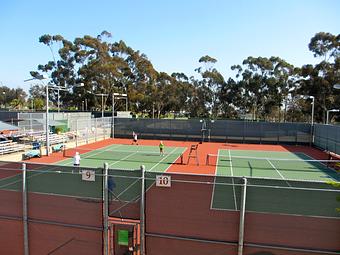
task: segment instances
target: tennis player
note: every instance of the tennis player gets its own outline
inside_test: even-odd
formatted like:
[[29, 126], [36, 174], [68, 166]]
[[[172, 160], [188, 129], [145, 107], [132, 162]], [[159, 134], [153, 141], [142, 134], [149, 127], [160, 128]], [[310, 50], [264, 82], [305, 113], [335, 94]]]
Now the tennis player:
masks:
[[132, 144], [134, 144], [138, 145], [138, 137], [136, 132], [135, 134], [134, 130], [132, 136], [133, 134], [133, 140]]
[[74, 158], [73, 157], [74, 166], [79, 167], [80, 166], [80, 162], [81, 158], [80, 157], [79, 152], [76, 152]]
[[164, 147], [165, 147], [162, 141], [160, 141], [159, 148], [160, 152], [160, 156], [164, 156]]

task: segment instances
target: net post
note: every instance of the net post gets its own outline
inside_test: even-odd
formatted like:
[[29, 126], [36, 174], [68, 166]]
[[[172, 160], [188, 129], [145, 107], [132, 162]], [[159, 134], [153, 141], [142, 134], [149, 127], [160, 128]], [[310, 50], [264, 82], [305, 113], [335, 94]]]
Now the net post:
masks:
[[244, 237], [244, 227], [245, 215], [246, 201], [247, 183], [247, 178], [243, 178], [243, 184], [241, 198], [240, 214], [239, 231], [238, 250], [238, 255], [243, 255]]
[[64, 146], [62, 148], [63, 157], [66, 157], [66, 144], [64, 144]]
[[145, 255], [145, 167], [143, 164], [140, 168], [141, 172], [141, 190], [140, 209], [140, 253], [141, 255]]
[[109, 255], [109, 243], [108, 224], [108, 210], [109, 212], [108, 205], [108, 163], [104, 163], [104, 167], [103, 186], [103, 231], [103, 235], [104, 255]]
[[22, 195], [23, 203], [22, 201], [23, 211], [23, 220], [24, 248], [24, 255], [29, 255], [29, 251], [28, 234], [28, 217], [27, 198], [27, 181], [26, 183], [27, 178], [26, 163], [23, 163], [22, 166]]

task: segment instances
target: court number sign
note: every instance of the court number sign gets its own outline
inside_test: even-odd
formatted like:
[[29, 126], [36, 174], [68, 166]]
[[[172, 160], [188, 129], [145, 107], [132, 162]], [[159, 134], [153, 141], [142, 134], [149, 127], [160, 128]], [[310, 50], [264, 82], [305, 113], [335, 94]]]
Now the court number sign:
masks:
[[156, 186], [159, 187], [171, 187], [171, 176], [163, 175], [156, 175]]
[[87, 181], [95, 181], [95, 171], [93, 170], [83, 170], [81, 171], [82, 175], [82, 180]]

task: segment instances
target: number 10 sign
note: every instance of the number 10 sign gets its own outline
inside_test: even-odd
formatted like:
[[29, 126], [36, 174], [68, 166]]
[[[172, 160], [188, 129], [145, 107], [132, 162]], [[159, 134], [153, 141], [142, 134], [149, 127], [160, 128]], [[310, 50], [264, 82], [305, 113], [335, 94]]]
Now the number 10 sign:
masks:
[[171, 176], [165, 175], [156, 175], [156, 186], [159, 187], [171, 187]]

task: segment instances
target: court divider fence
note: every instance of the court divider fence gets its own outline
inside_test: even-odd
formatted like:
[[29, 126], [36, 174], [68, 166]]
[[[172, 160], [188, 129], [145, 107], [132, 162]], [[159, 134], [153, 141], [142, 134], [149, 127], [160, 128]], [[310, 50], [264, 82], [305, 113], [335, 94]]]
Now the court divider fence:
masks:
[[[110, 137], [125, 138], [131, 138], [134, 130], [139, 136], [139, 138], [146, 139], [193, 141], [230, 142], [245, 143], [276, 144], [302, 144], [309, 145], [313, 144], [320, 148], [340, 154], [340, 126], [331, 125], [315, 124], [311, 127], [309, 123], [282, 123], [230, 120], [190, 119], [183, 120], [177, 119], [143, 119], [102, 117], [104, 118], [75, 118], [67, 120], [65, 124], [65, 128], [62, 132], [67, 136], [67, 140], [75, 143], [76, 146], [106, 139]], [[34, 135], [45, 133], [45, 122], [41, 121], [43, 113], [36, 113], [35, 115], [29, 114], [24, 121], [20, 122], [19, 128], [21, 133], [25, 134], [34, 139]], [[20, 141], [24, 143], [32, 141], [25, 139]]]
[[132, 247], [130, 241], [125, 248], [135, 255], [202, 254], [236, 254], [240, 255], [271, 254], [295, 254], [299, 255], [312, 254], [340, 254], [340, 245], [338, 238], [340, 231], [340, 214], [336, 210], [339, 205], [336, 199], [340, 194], [338, 189], [327, 183], [308, 181], [282, 180], [259, 178], [231, 177], [170, 173], [159, 173], [142, 169], [128, 170], [108, 169], [108, 167], [90, 168], [24, 163], [0, 162], [0, 218], [1, 224], [0, 237], [3, 243], [0, 247], [0, 254], [108, 254], [122, 255], [122, 245], [110, 239], [108, 222], [111, 218], [138, 221], [140, 225], [139, 240]]
[[122, 138], [130, 138], [133, 131], [139, 134], [139, 137], [143, 139], [150, 139], [192, 141], [232, 142], [245, 143], [280, 144], [310, 144], [312, 140], [311, 133], [311, 128], [310, 124], [304, 123], [283, 123], [261, 122], [229, 120], [189, 119], [184, 120], [174, 119], [141, 119], [115, 118], [114, 123], [115, 137]]
[[328, 125], [316, 124], [314, 127], [314, 145], [324, 150], [330, 151], [340, 155], [340, 126], [332, 125]]

